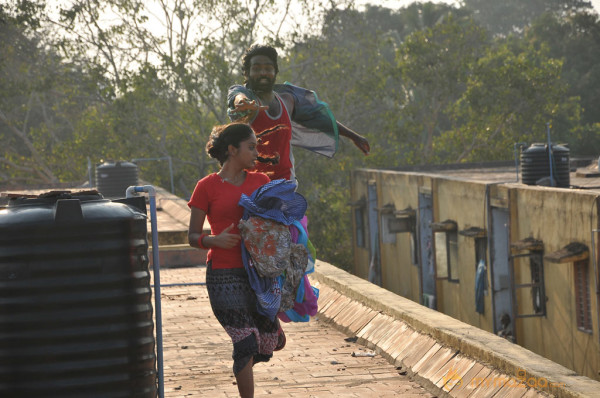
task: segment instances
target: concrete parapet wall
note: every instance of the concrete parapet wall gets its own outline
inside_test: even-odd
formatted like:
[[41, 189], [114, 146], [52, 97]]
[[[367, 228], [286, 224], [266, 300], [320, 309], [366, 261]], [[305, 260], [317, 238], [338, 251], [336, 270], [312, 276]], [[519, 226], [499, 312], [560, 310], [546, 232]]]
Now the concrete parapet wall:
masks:
[[321, 290], [319, 316], [328, 320], [347, 333], [356, 335], [359, 341], [376, 350], [391, 362], [406, 369], [416, 378], [446, 396], [467, 396], [477, 389], [475, 396], [540, 396], [549, 393], [557, 397], [600, 397], [600, 382], [579, 375], [567, 368], [493, 334], [462, 322], [395, 294], [322, 261], [317, 261], [315, 271], [311, 276], [313, 283]]
[[[206, 260], [208, 251], [191, 247], [187, 244], [175, 244], [171, 245], [159, 245], [159, 264], [161, 268], [185, 267], [194, 266], [201, 264], [206, 264]], [[154, 267], [154, 258], [152, 250], [150, 246], [148, 251], [149, 261], [149, 266]]]

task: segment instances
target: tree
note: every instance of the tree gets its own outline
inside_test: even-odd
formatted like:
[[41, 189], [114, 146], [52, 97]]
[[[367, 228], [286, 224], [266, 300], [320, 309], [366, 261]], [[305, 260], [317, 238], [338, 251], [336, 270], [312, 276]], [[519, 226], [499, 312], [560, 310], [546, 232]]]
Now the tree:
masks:
[[448, 18], [444, 22], [424, 31], [418, 31], [409, 36], [398, 50], [397, 57], [398, 72], [402, 77], [402, 84], [395, 92], [402, 97], [396, 101], [404, 104], [389, 125], [392, 135], [388, 143], [401, 149], [401, 156], [405, 164], [424, 164], [441, 161], [435, 148], [435, 141], [442, 133], [451, 127], [448, 110], [464, 92], [471, 66], [485, 51], [489, 44], [489, 40], [485, 31], [469, 19]]
[[35, 29], [40, 27], [40, 12], [45, 9], [45, 4], [44, 0], [19, 0], [21, 1], [8, 0], [4, 4], [0, 4], [0, 23], [7, 23], [14, 26], [18, 26], [24, 29], [27, 28]]
[[562, 19], [552, 14], [546, 14], [540, 18], [526, 31], [525, 39], [538, 48], [547, 47], [549, 53], [552, 57], [563, 60], [562, 77], [569, 86], [567, 92], [568, 96], [577, 96], [581, 97], [582, 115], [582, 123], [589, 125], [600, 122], [600, 114], [596, 111], [600, 98], [600, 20], [597, 14], [582, 12], [568, 15]]
[[[61, 9], [61, 18], [52, 22], [59, 30], [55, 40], [59, 42], [66, 58], [75, 60], [92, 74], [107, 79], [107, 93], [116, 107], [110, 106], [91, 113], [87, 124], [84, 128], [90, 143], [94, 142], [93, 133], [108, 118], [111, 131], [105, 134], [119, 135], [121, 141], [107, 137], [103, 154], [109, 150], [115, 156], [132, 156], [143, 152], [146, 157], [170, 157], [174, 160], [175, 174], [180, 176], [177, 186], [188, 189], [181, 195], [188, 196], [197, 180], [210, 170], [203, 148], [213, 124], [227, 122], [225, 99], [228, 87], [235, 82], [241, 81], [240, 60], [244, 51], [256, 38], [261, 29], [274, 35], [270, 40], [278, 43], [282, 23], [289, 17], [289, 7], [279, 14], [283, 17], [278, 26], [261, 24], [262, 17], [278, 11], [274, 0], [254, 0], [248, 3], [200, 0], [153, 1], [123, 0], [76, 0]], [[150, 29], [156, 25], [161, 26], [160, 30]], [[292, 0], [284, 0], [288, 6]], [[146, 121], [139, 115], [147, 115]]]
[[[376, 135], [384, 124], [383, 116], [392, 106], [386, 98], [386, 83], [392, 67], [394, 44], [377, 23], [387, 17], [392, 21], [394, 17], [389, 9], [368, 15], [351, 9], [342, 10], [332, 9], [326, 15], [322, 30], [318, 34], [306, 37], [289, 50], [282, 60], [280, 80], [287, 80], [297, 85], [315, 90], [320, 99], [328, 103], [337, 119], [344, 124], [370, 139], [373, 150], [377, 147]], [[340, 137], [340, 147], [333, 160], [302, 150], [294, 150], [300, 192], [306, 195], [309, 203], [309, 229], [312, 241], [316, 243], [319, 258], [344, 267], [349, 267], [352, 260], [350, 229], [348, 223], [350, 219], [348, 200], [349, 181], [348, 174], [352, 168], [363, 166], [368, 160], [346, 139]]]
[[454, 162], [499, 160], [510, 158], [514, 144], [518, 142], [537, 142], [545, 140], [546, 124], [558, 121], [565, 123], [567, 134], [563, 134], [564, 139], [578, 131], [578, 105], [576, 99], [565, 97], [566, 86], [561, 79], [561, 62], [548, 57], [547, 52], [520, 44], [508, 42], [488, 48], [487, 53], [473, 64], [463, 94], [451, 107], [449, 114], [453, 127], [442, 133], [436, 144], [436, 150], [441, 158]]
[[[35, 24], [35, 17], [31, 15], [21, 18], [24, 14], [13, 18], [6, 16], [0, 26], [0, 51], [3, 55], [0, 62], [0, 137], [4, 145], [0, 153], [0, 183], [6, 184], [41, 183], [57, 183], [61, 177], [53, 151], [60, 143], [72, 139], [73, 130], [73, 122], [88, 103], [98, 100], [96, 89], [75, 65], [65, 63], [55, 52], [44, 47], [39, 34], [27, 27]], [[24, 19], [28, 23], [18, 23]]]
[[474, 19], [493, 34], [496, 35], [506, 36], [510, 34], [522, 34], [525, 28], [531, 25], [536, 18], [545, 13], [553, 13], [563, 17], [569, 13], [592, 9], [592, 3], [588, 0], [505, 0], [501, 1], [493, 0], [463, 0], [464, 7], [472, 11]]
[[397, 12], [378, 6], [368, 6], [364, 12], [351, 8], [331, 8], [323, 16], [322, 28], [315, 34], [310, 34], [300, 38], [285, 53], [279, 79], [316, 90], [320, 99], [328, 103], [337, 119], [369, 139], [371, 144], [371, 156], [365, 157], [348, 141], [341, 137], [339, 149], [333, 160], [302, 150], [294, 151], [300, 192], [307, 196], [309, 203], [309, 218], [311, 237], [317, 244], [318, 257], [344, 267], [349, 267], [352, 261], [351, 236], [348, 221], [351, 217], [348, 202], [349, 181], [348, 174], [354, 168], [367, 166], [390, 167], [397, 165], [400, 158], [394, 135], [383, 133], [404, 104], [404, 98], [395, 95], [394, 90], [402, 85], [402, 76], [395, 72], [395, 54], [405, 37], [416, 30], [441, 23], [457, 10], [443, 4], [424, 3], [412, 5]]
[[174, 184], [179, 192], [191, 192], [198, 178], [199, 169], [202, 176], [208, 172], [204, 151], [205, 141], [201, 136], [208, 135], [212, 126], [217, 123], [214, 118], [207, 117], [199, 119], [197, 109], [179, 100], [168, 87], [167, 83], [157, 77], [156, 70], [149, 64], [134, 75], [128, 76], [128, 91], [111, 102], [90, 107], [82, 114], [76, 129], [75, 138], [58, 149], [59, 152], [75, 157], [83, 164], [86, 158], [101, 160], [126, 160], [141, 159], [138, 164], [142, 176], [145, 180], [164, 187], [170, 187], [171, 183], [166, 158], [171, 157], [174, 171]]
[[118, 96], [127, 90], [126, 73], [138, 70], [146, 64], [155, 65], [158, 77], [165, 81], [181, 100], [197, 106], [199, 111], [209, 113], [222, 124], [227, 120], [224, 106], [227, 89], [231, 83], [240, 77], [239, 62], [245, 49], [254, 42], [261, 30], [273, 34], [271, 42], [281, 42], [281, 26], [288, 17], [291, 0], [284, 0], [285, 7], [278, 25], [270, 25], [260, 22], [279, 10], [275, 0], [254, 0], [246, 3], [221, 0], [176, 0], [172, 1], [156, 0], [151, 1], [129, 0], [73, 0], [70, 5], [61, 9], [61, 18], [53, 23], [61, 28], [60, 40], [68, 57], [79, 57], [88, 68], [110, 78]]

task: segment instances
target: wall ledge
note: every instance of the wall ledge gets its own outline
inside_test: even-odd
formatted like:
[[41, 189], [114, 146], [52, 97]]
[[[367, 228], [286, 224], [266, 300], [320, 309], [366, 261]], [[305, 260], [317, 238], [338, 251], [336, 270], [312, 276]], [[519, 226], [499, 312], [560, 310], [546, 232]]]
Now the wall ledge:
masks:
[[[411, 357], [402, 357], [397, 346], [408, 332], [403, 331], [404, 325], [419, 334], [409, 335], [421, 344], [423, 352], [432, 343], [450, 350], [447, 364], [466, 367], [469, 358], [481, 365], [490, 367], [492, 372], [500, 372], [497, 377], [520, 378], [525, 371], [528, 379], [538, 381], [545, 380], [549, 384], [536, 383], [534, 390], [560, 397], [600, 397], [600, 382], [579, 375], [567, 368], [491, 333], [460, 321], [395, 294], [323, 261], [317, 260], [314, 273], [309, 276], [318, 288], [321, 283], [323, 288], [333, 290], [339, 294], [327, 293], [319, 298], [319, 313], [347, 333], [359, 333], [359, 340], [376, 349], [393, 363], [407, 365], [412, 374], [419, 379], [426, 379], [444, 396], [452, 396], [455, 389], [445, 388], [439, 374], [418, 373], [418, 368], [411, 369]], [[383, 335], [375, 333], [376, 328], [382, 330], [385, 323], [393, 323]], [[369, 328], [369, 324], [377, 321], [379, 326]], [[359, 315], [361, 311], [365, 313], [362, 323]], [[426, 335], [435, 340], [427, 343]], [[452, 381], [444, 374], [444, 382]], [[339, 300], [340, 295], [348, 300]], [[473, 369], [473, 364], [468, 364], [469, 369]]]

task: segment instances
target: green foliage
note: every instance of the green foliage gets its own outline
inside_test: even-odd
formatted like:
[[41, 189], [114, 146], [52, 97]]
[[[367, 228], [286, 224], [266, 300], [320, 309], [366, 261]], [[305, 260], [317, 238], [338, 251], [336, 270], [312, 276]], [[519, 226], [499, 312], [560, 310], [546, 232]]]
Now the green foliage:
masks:
[[398, 143], [409, 164], [423, 164], [442, 161], [445, 159], [436, 158], [435, 141], [442, 133], [450, 128], [451, 124], [447, 110], [460, 96], [464, 90], [471, 66], [483, 53], [488, 44], [487, 34], [470, 19], [449, 19], [431, 28], [417, 32], [408, 37], [398, 51], [398, 69], [402, 76], [403, 86], [400, 92], [404, 95], [404, 106], [390, 126], [398, 125], [400, 118], [403, 124], [398, 132]]
[[[295, 154], [297, 161], [297, 177], [299, 182], [298, 191], [305, 196], [309, 204], [307, 213], [309, 237], [316, 248], [318, 258], [329, 262], [345, 269], [351, 269], [352, 261], [352, 243], [349, 189], [349, 182], [348, 155], [339, 154], [332, 160], [319, 155], [297, 150]], [[354, 151], [354, 156], [359, 156]]]
[[88, 105], [98, 100], [95, 86], [78, 67], [63, 60], [55, 53], [43, 47], [39, 33], [29, 32], [17, 24], [0, 24], [0, 51], [3, 55], [0, 65], [0, 136], [4, 146], [0, 152], [0, 182], [16, 184], [29, 183], [54, 183], [61, 180], [62, 175], [60, 170], [69, 168], [66, 156], [56, 156], [55, 149], [63, 143], [72, 141], [74, 137], [73, 125]]
[[546, 124], [561, 115], [568, 116], [568, 112], [573, 110], [564, 97], [565, 86], [560, 79], [561, 62], [548, 58], [544, 51], [537, 51], [532, 48], [521, 48], [515, 51], [505, 44], [498, 47], [489, 48], [487, 53], [474, 64], [465, 89], [461, 97], [452, 107], [450, 112], [454, 127], [445, 132], [436, 143], [440, 146], [438, 152], [443, 153], [445, 158], [452, 159], [457, 162], [470, 161], [500, 160], [509, 158], [514, 144], [518, 142], [544, 141]]
[[483, 27], [495, 35], [506, 36], [513, 34], [519, 35], [541, 15], [545, 13], [553, 13], [562, 16], [569, 13], [573, 13], [592, 9], [591, 1], [585, 0], [505, 0], [501, 1], [493, 0], [463, 0], [465, 8], [472, 11], [477, 22]]
[[205, 172], [204, 146], [215, 119], [206, 114], [203, 118], [196, 108], [179, 101], [168, 88], [167, 83], [158, 79], [153, 67], [147, 65], [139, 74], [131, 76], [128, 92], [111, 103], [90, 108], [77, 127], [77, 139], [58, 151], [69, 153], [77, 153], [80, 164], [85, 164], [85, 158], [98, 160], [122, 160], [145, 159], [139, 163], [140, 175], [146, 180], [164, 187], [170, 187], [171, 183], [167, 162], [159, 159], [171, 157], [174, 170], [174, 183], [178, 189], [187, 192], [192, 190], [197, 179], [197, 174]]
[[533, 23], [530, 29], [526, 31], [525, 40], [538, 47], [546, 47], [550, 56], [563, 61], [563, 68], [560, 76], [568, 86], [567, 95], [580, 97], [580, 101], [582, 108], [582, 124], [589, 125], [600, 122], [600, 113], [596, 111], [600, 98], [600, 37], [600, 24], [598, 14], [582, 13], [568, 15], [562, 18], [552, 14], [545, 14]]

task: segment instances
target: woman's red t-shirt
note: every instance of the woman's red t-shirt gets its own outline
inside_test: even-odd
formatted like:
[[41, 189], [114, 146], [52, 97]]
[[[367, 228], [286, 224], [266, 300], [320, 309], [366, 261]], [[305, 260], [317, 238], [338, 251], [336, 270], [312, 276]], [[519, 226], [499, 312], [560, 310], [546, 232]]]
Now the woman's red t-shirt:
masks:
[[[233, 223], [230, 233], [239, 235], [238, 223], [243, 215], [243, 208], [237, 204], [243, 193], [249, 196], [258, 188], [271, 180], [264, 174], [257, 172], [248, 172], [242, 186], [236, 186], [224, 181], [215, 172], [201, 179], [197, 184], [188, 205], [203, 210], [206, 214], [211, 227], [211, 235], [217, 235]], [[240, 243], [233, 248], [227, 249], [216, 247], [209, 248], [207, 260], [212, 260], [212, 269], [237, 268], [243, 268]]]

